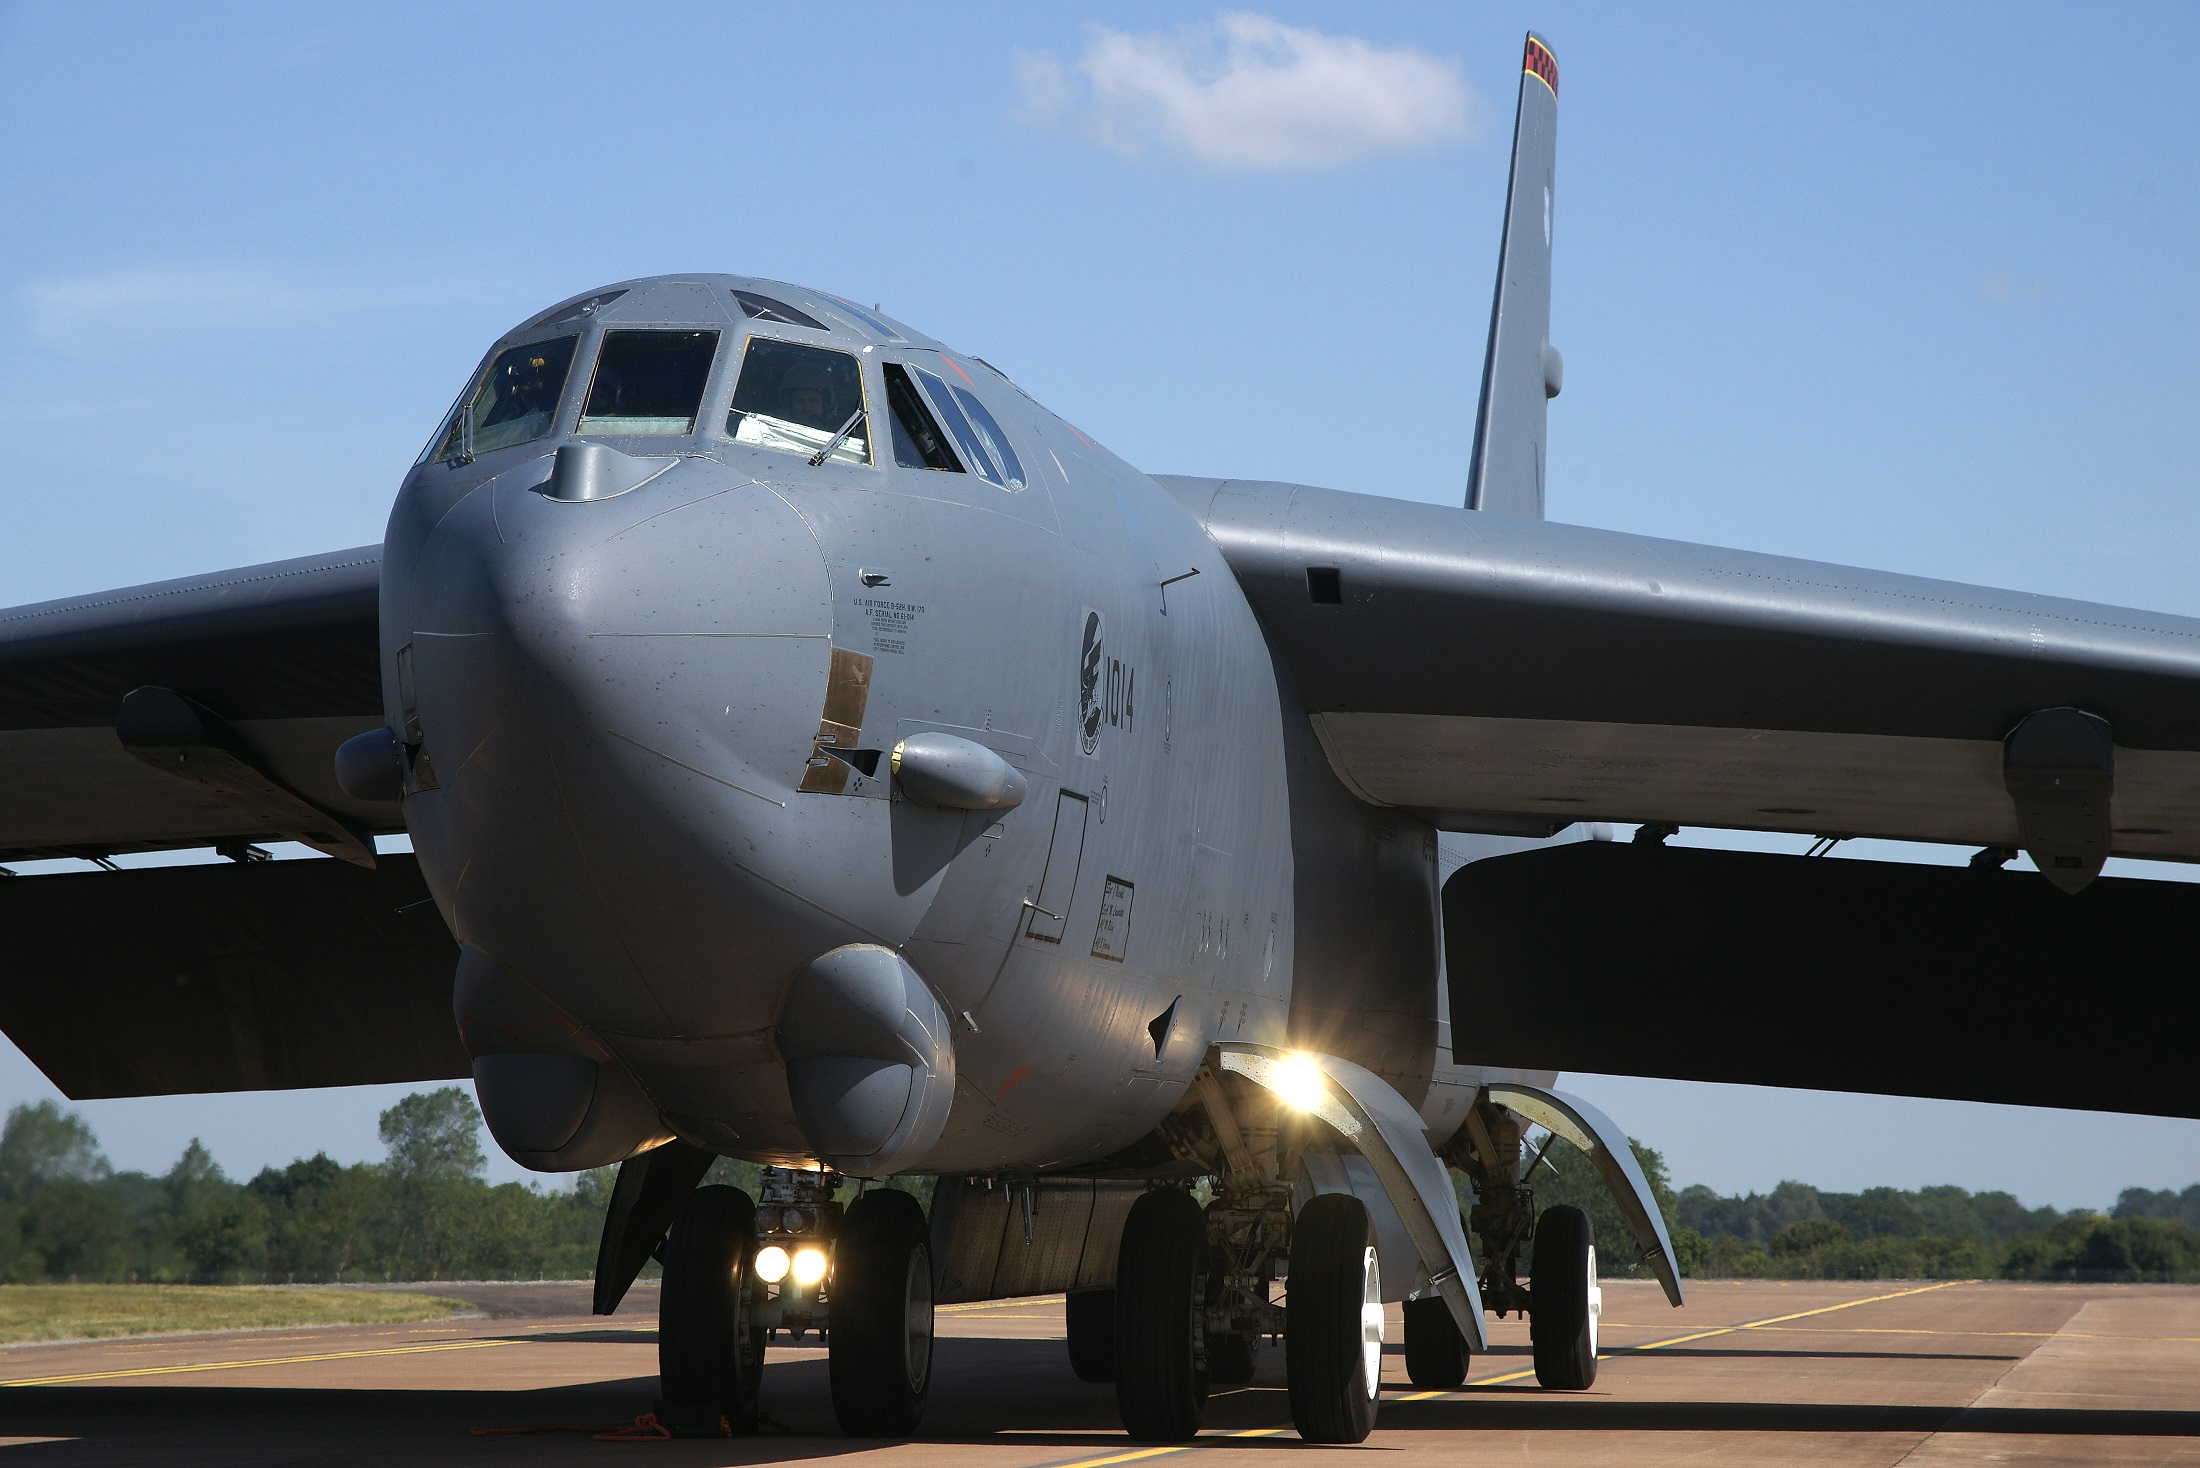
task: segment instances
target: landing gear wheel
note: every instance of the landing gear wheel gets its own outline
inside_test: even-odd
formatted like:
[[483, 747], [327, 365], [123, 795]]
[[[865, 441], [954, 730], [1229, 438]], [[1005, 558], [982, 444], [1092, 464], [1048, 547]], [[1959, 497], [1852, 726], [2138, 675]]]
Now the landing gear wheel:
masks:
[[1073, 1292], [1066, 1297], [1067, 1345], [1073, 1373], [1082, 1381], [1093, 1383], [1114, 1382], [1115, 1375], [1115, 1292], [1110, 1289]]
[[1541, 1387], [1559, 1390], [1585, 1390], [1593, 1384], [1597, 1373], [1597, 1338], [1602, 1302], [1596, 1271], [1593, 1228], [1588, 1215], [1579, 1207], [1560, 1205], [1542, 1211], [1532, 1238], [1533, 1257], [1530, 1274], [1530, 1322], [1535, 1374]]
[[1211, 1385], [1224, 1386], [1244, 1385], [1252, 1380], [1257, 1370], [1257, 1338], [1249, 1334], [1210, 1334], [1207, 1338], [1208, 1378]]
[[1207, 1375], [1198, 1362], [1203, 1310], [1197, 1284], [1207, 1241], [1204, 1212], [1186, 1192], [1163, 1188], [1140, 1196], [1128, 1215], [1120, 1243], [1115, 1316], [1115, 1377], [1119, 1414], [1130, 1437], [1147, 1441], [1178, 1441], [1195, 1436], [1200, 1425], [1208, 1387]]
[[657, 1416], [677, 1435], [717, 1435], [719, 1418], [737, 1436], [755, 1433], [764, 1354], [763, 1330], [748, 1326], [747, 1294], [754, 1249], [754, 1204], [747, 1194], [733, 1187], [713, 1185], [696, 1189], [683, 1203], [665, 1242], [659, 1337], [661, 1393]]
[[1443, 1298], [1433, 1296], [1404, 1303], [1404, 1355], [1409, 1380], [1420, 1389], [1445, 1391], [1462, 1385], [1469, 1367], [1470, 1351]]
[[848, 1210], [837, 1242], [830, 1286], [829, 1375], [834, 1414], [844, 1433], [859, 1437], [899, 1437], [911, 1435], [921, 1422], [928, 1389], [933, 1345], [934, 1304], [927, 1224], [921, 1207], [912, 1195], [891, 1188], [865, 1192]]
[[1365, 1441], [1376, 1420], [1380, 1383], [1383, 1319], [1379, 1265], [1371, 1222], [1364, 1204], [1350, 1194], [1324, 1194], [1313, 1198], [1299, 1214], [1291, 1249], [1286, 1325], [1287, 1374], [1293, 1421], [1302, 1439], [1312, 1442], [1347, 1444]]

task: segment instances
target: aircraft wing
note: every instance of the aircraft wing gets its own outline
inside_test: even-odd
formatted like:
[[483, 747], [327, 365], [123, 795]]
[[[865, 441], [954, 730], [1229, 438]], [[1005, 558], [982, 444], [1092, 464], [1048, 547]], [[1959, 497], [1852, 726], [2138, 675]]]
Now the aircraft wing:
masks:
[[[2200, 620], [1286, 484], [1168, 477], [1161, 481], [1207, 526], [1251, 600], [1340, 779], [1366, 800], [1423, 811], [1445, 828], [1529, 834], [1581, 820], [1649, 822], [2016, 847], [2102, 847], [2133, 857], [2200, 860]], [[2040, 860], [2060, 886], [2084, 885], [2108, 850]]]
[[346, 861], [238, 862], [0, 880], [0, 1026], [71, 1099], [441, 1079], [470, 1073], [449, 1012], [455, 949], [411, 856], [374, 857], [372, 834], [403, 829], [399, 805], [355, 801], [336, 786], [331, 759], [338, 744], [383, 721], [378, 661], [379, 547], [368, 547], [0, 611], [0, 861], [301, 839]]
[[414, 857], [393, 853], [371, 871], [333, 859], [199, 864], [120, 871], [27, 876], [0, 883], [0, 1027], [70, 1099], [297, 1088], [462, 1078], [471, 1072], [451, 1011], [457, 947], [431, 901]]
[[383, 721], [377, 645], [380, 548], [361, 548], [0, 611], [0, 860], [84, 856], [263, 839], [299, 839], [362, 864], [372, 864], [372, 833], [403, 829], [399, 806], [354, 801], [336, 787], [331, 760], [338, 743]]

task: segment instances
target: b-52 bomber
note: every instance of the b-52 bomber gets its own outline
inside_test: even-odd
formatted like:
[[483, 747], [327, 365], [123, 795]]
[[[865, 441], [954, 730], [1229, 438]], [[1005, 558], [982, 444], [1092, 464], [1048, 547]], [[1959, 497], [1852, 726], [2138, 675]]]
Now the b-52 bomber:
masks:
[[[1683, 1293], [1663, 1223], [1620, 1128], [1553, 1084], [1568, 1069], [2200, 1116], [2178, 1043], [2194, 1026], [2194, 887], [2099, 876], [2108, 856], [2200, 860], [2200, 621], [1546, 522], [1546, 410], [1563, 377], [1547, 332], [1558, 65], [1530, 35], [1466, 501], [1450, 508], [1278, 483], [1145, 475], [983, 362], [851, 299], [774, 281], [701, 273], [624, 281], [558, 303], [499, 338], [401, 483], [383, 544], [0, 612], [0, 859], [211, 848], [233, 860], [0, 880], [0, 1024], [71, 1098], [470, 1078], [498, 1145], [543, 1172], [619, 1165], [596, 1272], [596, 1309], [611, 1311], [652, 1255], [663, 1263], [660, 1420], [680, 1432], [754, 1431], [768, 1338], [823, 1332], [838, 1422], [857, 1436], [915, 1432], [927, 1401], [935, 1304], [1066, 1291], [1069, 1367], [1113, 1388], [1133, 1437], [1193, 1435], [1210, 1385], [1245, 1381], [1280, 1336], [1296, 1429], [1310, 1441], [1359, 1442], [1377, 1420], [1385, 1303], [1402, 1301], [1407, 1374], [1427, 1389], [1459, 1385], [1491, 1312], [1525, 1312], [1541, 1385], [1580, 1390], [1596, 1375], [1600, 1249]], [[1680, 826], [1977, 845], [1960, 869], [1666, 847]], [[1534, 1146], [1584, 1148], [1633, 1228], [1599, 1240], [1580, 1208], [1534, 1206]], [[701, 1180], [720, 1156], [762, 1164], [759, 1196]], [[930, 1211], [871, 1179], [937, 1177]], [[260, 861], [271, 840], [302, 842], [335, 860]]]

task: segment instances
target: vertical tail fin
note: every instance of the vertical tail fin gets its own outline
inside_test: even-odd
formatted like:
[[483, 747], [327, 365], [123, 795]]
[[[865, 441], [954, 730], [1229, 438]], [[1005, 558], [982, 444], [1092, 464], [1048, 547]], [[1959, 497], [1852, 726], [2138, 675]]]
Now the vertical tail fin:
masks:
[[1532, 31], [1526, 40], [1505, 220], [1466, 501], [1467, 507], [1536, 518], [1544, 516], [1547, 399], [1559, 393], [1562, 363], [1548, 341], [1551, 265], [1552, 191], [1554, 187], [1557, 66], [1549, 46]]

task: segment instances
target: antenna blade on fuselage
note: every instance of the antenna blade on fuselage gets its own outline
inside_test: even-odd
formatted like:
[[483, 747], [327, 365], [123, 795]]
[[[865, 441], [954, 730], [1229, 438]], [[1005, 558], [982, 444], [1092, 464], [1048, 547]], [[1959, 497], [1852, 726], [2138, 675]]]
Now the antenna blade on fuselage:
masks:
[[1526, 39], [1505, 221], [1466, 502], [1469, 508], [1540, 518], [1544, 514], [1547, 402], [1559, 389], [1561, 363], [1548, 341], [1558, 66], [1548, 45], [1532, 31]]

